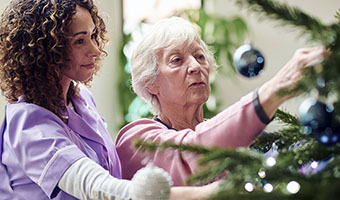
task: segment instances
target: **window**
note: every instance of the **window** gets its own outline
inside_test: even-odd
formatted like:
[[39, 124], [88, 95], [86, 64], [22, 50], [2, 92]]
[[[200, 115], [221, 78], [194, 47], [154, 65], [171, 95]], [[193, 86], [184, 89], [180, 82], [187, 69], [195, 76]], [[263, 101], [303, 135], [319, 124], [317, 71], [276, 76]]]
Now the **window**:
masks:
[[197, 9], [201, 8], [202, 0], [142, 0], [144, 1], [138, 0], [123, 0], [123, 10], [124, 28], [124, 32], [129, 33], [133, 31], [138, 26], [139, 22], [143, 20], [147, 20], [148, 22], [152, 23], [162, 18], [167, 17], [171, 15], [175, 12], [179, 10], [190, 9]]

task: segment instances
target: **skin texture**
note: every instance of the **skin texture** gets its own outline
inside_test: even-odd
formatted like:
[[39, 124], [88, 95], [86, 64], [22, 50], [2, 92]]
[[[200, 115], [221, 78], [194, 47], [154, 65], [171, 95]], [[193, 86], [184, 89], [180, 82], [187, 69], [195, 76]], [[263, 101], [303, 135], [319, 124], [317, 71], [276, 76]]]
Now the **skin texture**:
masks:
[[81, 82], [84, 82], [90, 79], [93, 75], [95, 68], [95, 64], [96, 58], [100, 57], [100, 53], [96, 40], [95, 42], [96, 32], [96, 28], [91, 16], [89, 12], [85, 9], [81, 7], [77, 6], [76, 13], [72, 22], [70, 25], [70, 29], [72, 34], [70, 45], [69, 53], [71, 60], [67, 63], [68, 67], [67, 69], [62, 71], [63, 77], [61, 81], [61, 84], [63, 88], [63, 94], [64, 102], [67, 103], [67, 94], [71, 81], [73, 80]]

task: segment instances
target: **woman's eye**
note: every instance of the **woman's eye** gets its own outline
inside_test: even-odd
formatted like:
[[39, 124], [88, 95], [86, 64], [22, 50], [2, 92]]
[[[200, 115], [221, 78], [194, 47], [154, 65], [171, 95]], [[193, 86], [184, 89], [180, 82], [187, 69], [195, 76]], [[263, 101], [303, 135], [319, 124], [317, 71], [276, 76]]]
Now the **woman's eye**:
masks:
[[181, 62], [181, 58], [177, 57], [175, 59], [174, 57], [171, 61], [172, 64], [177, 64]]
[[78, 39], [73, 43], [76, 44], [80, 44], [84, 43], [84, 40], [82, 39]]
[[198, 56], [197, 54], [196, 59], [201, 61], [205, 61], [205, 56], [202, 54], [199, 55]]

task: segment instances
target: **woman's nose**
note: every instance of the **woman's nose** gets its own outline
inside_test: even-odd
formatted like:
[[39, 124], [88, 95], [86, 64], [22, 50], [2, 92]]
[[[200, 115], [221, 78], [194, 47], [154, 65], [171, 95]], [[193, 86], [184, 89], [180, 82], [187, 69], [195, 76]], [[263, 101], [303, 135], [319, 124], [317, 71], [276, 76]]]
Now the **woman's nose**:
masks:
[[101, 52], [97, 43], [95, 40], [92, 40], [89, 48], [89, 56], [92, 57], [99, 57], [101, 54]]
[[199, 62], [192, 56], [189, 57], [188, 66], [188, 73], [191, 74], [197, 73], [201, 71], [201, 66]]

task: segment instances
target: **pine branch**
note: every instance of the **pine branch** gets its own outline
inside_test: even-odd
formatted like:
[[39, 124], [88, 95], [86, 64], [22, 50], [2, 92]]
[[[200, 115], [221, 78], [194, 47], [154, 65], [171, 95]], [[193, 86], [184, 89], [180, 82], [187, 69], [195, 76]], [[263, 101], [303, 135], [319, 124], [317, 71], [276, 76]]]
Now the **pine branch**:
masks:
[[191, 185], [193, 184], [197, 184], [201, 185], [212, 182], [222, 175], [222, 174], [226, 172], [230, 163], [230, 158], [225, 158], [225, 159], [221, 161], [213, 162], [213, 164], [206, 164], [205, 162], [204, 170], [200, 170], [199, 173], [197, 173], [189, 177], [186, 181], [186, 183]]
[[306, 140], [310, 139], [311, 136], [306, 135], [301, 132], [301, 127], [295, 125], [291, 126], [287, 124], [288, 127], [272, 132], [265, 132], [263, 133], [255, 139], [255, 143], [251, 147], [255, 149], [264, 153], [270, 150], [273, 146], [274, 143], [277, 148], [277, 151], [281, 152], [282, 151], [288, 151], [291, 147], [293, 145], [300, 141]]
[[284, 24], [289, 24], [298, 28], [301, 29], [302, 33], [309, 35], [311, 41], [317, 41], [328, 46], [334, 42], [335, 34], [331, 27], [324, 25], [321, 21], [316, 18], [305, 13], [296, 7], [291, 7], [285, 4], [282, 4], [278, 2], [274, 2], [270, 0], [236, 0], [236, 3], [244, 7], [248, 7], [252, 11], [261, 14], [265, 14], [269, 18], [279, 21]]
[[335, 17], [339, 19], [337, 20], [340, 20], [340, 9], [336, 12]]
[[137, 139], [135, 139], [133, 143], [135, 148], [142, 152], [153, 152], [157, 149], [163, 150], [168, 148], [175, 149], [182, 151], [192, 152], [198, 154], [202, 154], [210, 152], [213, 148], [203, 147], [205, 146], [193, 145], [181, 145], [175, 144], [171, 142], [166, 142], [162, 143], [158, 142], [154, 142], [149, 140]]
[[298, 118], [292, 114], [289, 113], [289, 112], [279, 109], [278, 109], [275, 114], [276, 119], [286, 124], [299, 126], [301, 125]]
[[[339, 186], [339, 179], [329, 179], [327, 182], [320, 179], [292, 179], [299, 183], [301, 187], [299, 192], [296, 194], [292, 194], [287, 191], [286, 187], [287, 183], [282, 183], [275, 186], [273, 191], [269, 193], [264, 191], [262, 187], [256, 187], [254, 191], [250, 192], [246, 192], [243, 187], [237, 187], [233, 189], [227, 190], [222, 190], [208, 198], [210, 199], [241, 200], [261, 200], [265, 199], [286, 200], [320, 200], [329, 199], [333, 200], [338, 199], [340, 193], [338, 188]], [[221, 186], [224, 188], [228, 188], [227, 184]]]
[[136, 139], [134, 142], [134, 147], [143, 152], [147, 151], [152, 152], [157, 149], [162, 150], [170, 148], [182, 151], [190, 152], [203, 155], [203, 157], [198, 160], [198, 164], [202, 166], [202, 171], [189, 178], [187, 183], [206, 183], [211, 181], [219, 177], [227, 170], [232, 173], [237, 173], [241, 169], [238, 162], [242, 162], [242, 165], [247, 166], [252, 166], [256, 169], [262, 166], [263, 160], [263, 154], [253, 151], [248, 148], [241, 148], [233, 149], [229, 148], [211, 147], [211, 148], [195, 145], [185, 144], [178, 145], [171, 142], [160, 143], [158, 142], [153, 142], [148, 140]]
[[[301, 143], [288, 151], [281, 152], [277, 158], [277, 164], [272, 167], [264, 165], [264, 158], [262, 154], [247, 148], [230, 149], [220, 148], [209, 148], [192, 145], [177, 145], [170, 142], [162, 143], [147, 141], [143, 141], [139, 139], [135, 143], [139, 150], [155, 151], [158, 147], [163, 150], [167, 148], [176, 149], [183, 151], [188, 151], [196, 153], [203, 154], [203, 158], [199, 162], [203, 169], [188, 179], [188, 183], [206, 183], [221, 178], [228, 173], [218, 192], [209, 197], [208, 199], [257, 199], [280, 199], [285, 200], [296, 199], [303, 200], [312, 199], [316, 200], [323, 199], [334, 199], [339, 196], [340, 178], [340, 144], [327, 148], [312, 140], [301, 141]], [[330, 164], [322, 171], [316, 174], [304, 174], [299, 172], [300, 167], [312, 160], [318, 160], [326, 156], [335, 156]], [[301, 188], [297, 194], [292, 194], [287, 192], [286, 185], [292, 180], [298, 182]], [[264, 192], [264, 185], [267, 183], [273, 184], [274, 189], [270, 192]], [[250, 192], [246, 191], [244, 187], [247, 182], [253, 184], [254, 191]], [[259, 177], [258, 171], [266, 172], [264, 176]], [[318, 193], [314, 194], [316, 190]]]
[[206, 183], [221, 177], [226, 172], [238, 174], [241, 169], [238, 163], [242, 163], [242, 166], [251, 166], [255, 169], [261, 167], [264, 161], [263, 154], [253, 151], [248, 148], [239, 148], [235, 149], [221, 148], [215, 148], [208, 153], [204, 154], [202, 158], [197, 162], [205, 169], [188, 178], [188, 183], [202, 183]]

